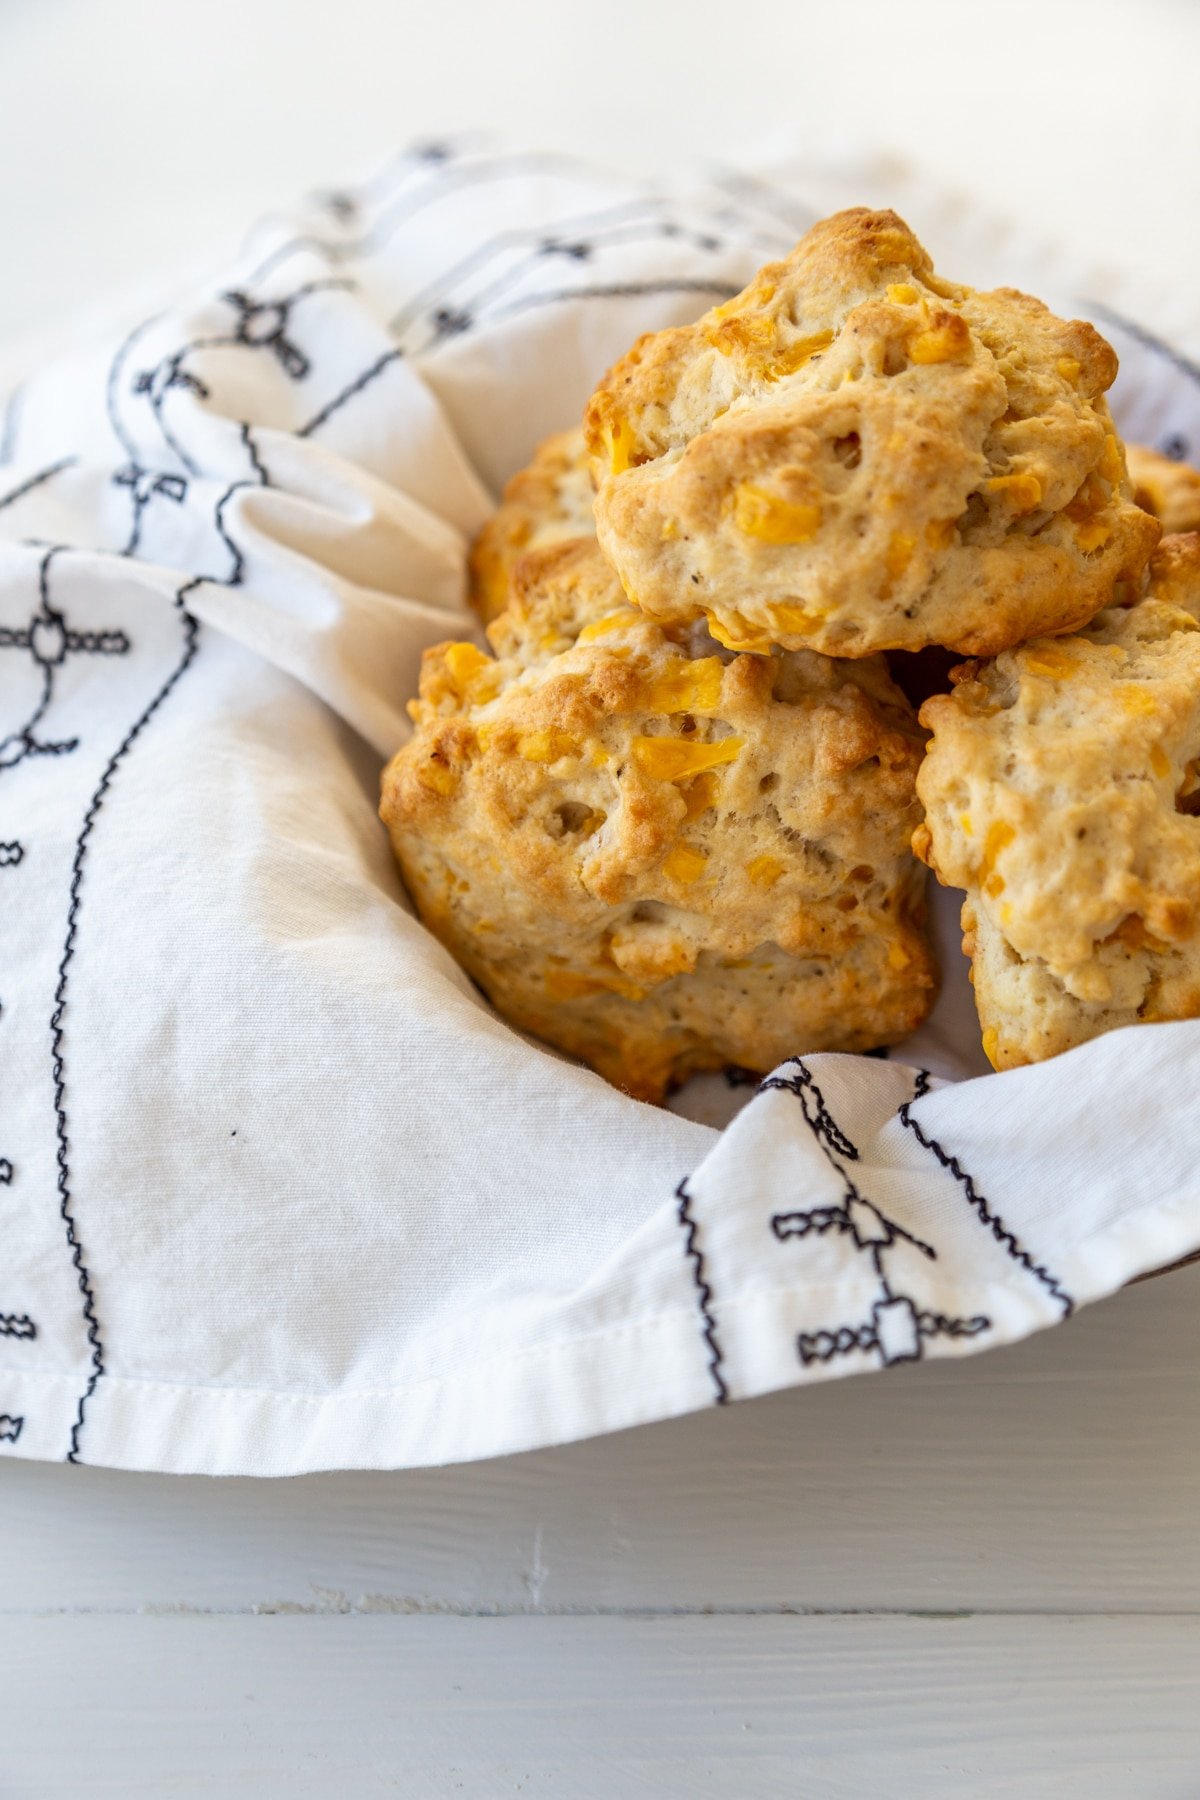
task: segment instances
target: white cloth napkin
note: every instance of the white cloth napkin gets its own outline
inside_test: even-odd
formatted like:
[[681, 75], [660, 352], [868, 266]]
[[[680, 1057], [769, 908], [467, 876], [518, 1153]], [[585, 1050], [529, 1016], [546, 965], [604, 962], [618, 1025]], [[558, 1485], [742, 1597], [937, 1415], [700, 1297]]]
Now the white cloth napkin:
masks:
[[[719, 177], [693, 193], [635, 187], [558, 158], [430, 145], [401, 157], [374, 182], [263, 226], [219, 278], [109, 343], [74, 348], [8, 399], [0, 459], [0, 1453], [176, 1471], [267, 1474], [474, 1458], [577, 1437], [814, 1379], [989, 1348], [1029, 1333], [1200, 1243], [1200, 1123], [1190, 1103], [1200, 1065], [1200, 1023], [1122, 1032], [1042, 1067], [982, 1077], [951, 900], [938, 908], [948, 982], [935, 1019], [893, 1060], [818, 1056], [787, 1064], [755, 1095], [700, 1081], [673, 1111], [645, 1107], [507, 1028], [410, 913], [375, 814], [380, 763], [399, 745], [423, 647], [472, 628], [461, 602], [464, 550], [505, 476], [578, 411], [597, 374], [641, 332], [687, 317], [735, 288], [833, 201], [887, 196], [813, 172]], [[1200, 445], [1200, 378], [1163, 347], [1114, 329], [1124, 360], [1117, 409], [1133, 435]], [[945, 268], [966, 279], [1061, 280], [1062, 270], [990, 266], [978, 224], [914, 195], [910, 219]]]

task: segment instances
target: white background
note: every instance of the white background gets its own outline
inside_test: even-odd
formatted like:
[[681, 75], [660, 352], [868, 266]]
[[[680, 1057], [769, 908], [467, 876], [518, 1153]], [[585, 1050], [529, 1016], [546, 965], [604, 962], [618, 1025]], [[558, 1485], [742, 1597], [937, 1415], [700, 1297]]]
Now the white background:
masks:
[[[197, 1794], [723, 1796], [906, 1794], [1192, 1796], [1200, 1791], [1200, 1330], [1200, 1276], [1191, 1270], [1125, 1293], [1065, 1328], [991, 1357], [793, 1394], [588, 1445], [447, 1473], [212, 1484], [7, 1464], [0, 1468], [0, 1793]], [[1118, 278], [1157, 330], [1200, 352], [1200, 9], [1181, 0], [1009, 0], [1002, 6], [655, 0], [425, 0], [0, 0], [0, 343], [236, 240], [252, 215], [363, 172], [410, 136], [479, 127], [648, 172], [785, 144], [818, 160], [882, 148]]]
[[74, 308], [106, 289], [239, 237], [251, 215], [291, 202], [297, 191], [354, 177], [409, 137], [466, 128], [496, 129], [525, 143], [581, 151], [634, 172], [664, 171], [702, 157], [736, 160], [784, 140], [815, 159], [880, 147], [1092, 260], [1132, 266], [1165, 315], [1188, 320], [1200, 313], [1200, 106], [1200, 8], [1186, 0], [908, 0], [505, 0], [0, 0], [0, 335]]

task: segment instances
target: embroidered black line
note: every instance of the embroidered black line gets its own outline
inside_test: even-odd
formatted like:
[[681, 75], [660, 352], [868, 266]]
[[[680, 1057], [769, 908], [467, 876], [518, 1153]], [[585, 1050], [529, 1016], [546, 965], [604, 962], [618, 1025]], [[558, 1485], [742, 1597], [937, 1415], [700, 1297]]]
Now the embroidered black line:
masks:
[[18, 841], [0, 842], [0, 867], [15, 867], [24, 859], [24, 846]]
[[[859, 1160], [859, 1150], [841, 1130], [828, 1111], [822, 1094], [807, 1067], [800, 1058], [790, 1058], [787, 1063], [794, 1066], [797, 1072], [793, 1077], [770, 1076], [761, 1082], [759, 1092], [777, 1089], [793, 1092], [800, 1099], [805, 1116], [827, 1155], [831, 1152], [853, 1161]], [[814, 1110], [811, 1115], [807, 1102], [811, 1098]]]
[[13, 1179], [14, 1171], [13, 1165], [7, 1157], [0, 1157], [0, 1185], [10, 1185]]
[[393, 197], [398, 185], [397, 178], [412, 172], [414, 165], [441, 163], [450, 160], [456, 151], [470, 152], [471, 138], [465, 135], [451, 143], [415, 143], [391, 157], [364, 182], [331, 190], [317, 189], [308, 196], [311, 203], [328, 211], [340, 221], [348, 222], [357, 217], [363, 205], [377, 199]]
[[35, 1340], [38, 1334], [36, 1325], [28, 1314], [14, 1314], [0, 1313], [0, 1337], [24, 1340]]
[[[508, 309], [497, 308], [495, 303], [549, 257], [556, 256], [581, 264], [589, 262], [595, 254], [619, 243], [651, 239], [690, 239], [700, 248], [714, 250], [721, 248], [721, 241], [710, 232], [703, 232], [669, 219], [660, 218], [573, 240], [542, 239], [532, 252], [495, 277], [488, 285], [466, 296], [454, 307], [439, 306], [433, 313], [433, 343], [450, 334], [447, 325], [455, 332], [465, 331], [475, 324], [507, 315]], [[719, 283], [720, 293], [737, 292], [736, 288]], [[563, 289], [565, 294], [579, 289]]]
[[106, 383], [105, 404], [110, 427], [133, 467], [139, 467], [139, 452], [136, 442], [126, 429], [120, 417], [117, 401], [119, 380], [128, 356], [139, 337], [161, 319], [162, 314], [156, 314], [133, 328], [119, 346], [110, 364]]
[[194, 659], [198, 642], [198, 622], [183, 606], [184, 595], [203, 578], [196, 578], [178, 590], [175, 601], [184, 625], [184, 646], [180, 660], [129, 730], [106, 765], [90, 801], [75, 845], [70, 882], [66, 932], [50, 1023], [52, 1069], [57, 1142], [56, 1158], [59, 1208], [78, 1281], [87, 1340], [91, 1348], [91, 1370], [70, 1433], [70, 1445], [66, 1461], [79, 1462], [79, 1445], [87, 1404], [105, 1370], [103, 1341], [96, 1310], [94, 1290], [75, 1220], [69, 1168], [70, 1138], [68, 1122], [64, 1016], [66, 1011], [70, 971], [78, 936], [85, 862], [96, 823], [116, 773], [151, 720], [156, 715]]
[[320, 409], [295, 435], [302, 438], [310, 436], [351, 399], [361, 392], [383, 373], [389, 365], [402, 359], [406, 353], [399, 347], [394, 347], [380, 355], [371, 365]]
[[1080, 303], [1087, 309], [1125, 333], [1145, 348], [1163, 357], [1180, 373], [1195, 384], [1200, 385], [1200, 367], [1175, 348], [1140, 325], [1099, 302], [1091, 300], [1085, 300]]
[[[307, 281], [290, 293], [276, 297], [259, 297], [237, 289], [220, 296], [235, 314], [233, 329], [193, 339], [135, 376], [131, 392], [147, 397], [159, 434], [173, 456], [190, 475], [200, 475], [200, 468], [168, 423], [165, 414], [166, 397], [174, 389], [185, 389], [206, 400], [210, 391], [205, 381], [183, 366], [190, 356], [205, 350], [239, 348], [272, 353], [291, 378], [301, 380], [309, 373], [309, 356], [287, 335], [294, 305], [313, 294], [333, 290], [351, 290], [358, 285], [351, 277], [329, 276]], [[106, 409], [111, 428], [128, 456], [128, 464], [113, 480], [130, 488], [134, 507], [130, 536], [121, 554], [134, 555], [140, 543], [141, 515], [155, 492], [176, 500], [186, 496], [186, 485], [178, 475], [147, 467], [136, 442], [121, 420], [118, 402], [122, 372], [136, 340], [162, 317], [157, 315], [135, 327], [122, 343], [110, 364], [106, 385]]]
[[[934, 1311], [918, 1311], [906, 1296], [892, 1296], [875, 1304], [870, 1321], [858, 1325], [798, 1334], [798, 1353], [803, 1364], [826, 1363], [856, 1351], [877, 1351], [888, 1366], [921, 1361], [923, 1340], [932, 1337], [970, 1338], [990, 1328], [991, 1320], [979, 1314], [969, 1319], [951, 1318]], [[901, 1320], [899, 1337], [889, 1320]]]
[[23, 1416], [0, 1413], [0, 1442], [16, 1443], [19, 1438], [25, 1421]]
[[905, 1241], [932, 1262], [938, 1259], [934, 1248], [898, 1224], [861, 1193], [840, 1158], [859, 1162], [861, 1153], [834, 1120], [818, 1086], [801, 1058], [793, 1058], [795, 1077], [768, 1077], [758, 1091], [786, 1090], [798, 1097], [805, 1120], [824, 1156], [844, 1185], [842, 1202], [772, 1215], [769, 1227], [779, 1242], [835, 1231], [852, 1237], [856, 1252], [868, 1255], [879, 1287], [869, 1318], [856, 1324], [797, 1334], [796, 1347], [801, 1364], [823, 1363], [857, 1352], [875, 1351], [885, 1367], [922, 1359], [924, 1339], [938, 1336], [969, 1337], [990, 1328], [990, 1320], [981, 1314], [972, 1319], [950, 1318], [938, 1312], [920, 1309], [909, 1295], [894, 1291], [884, 1258], [898, 1241]]
[[702, 279], [673, 278], [656, 281], [631, 282], [586, 286], [539, 292], [519, 297], [491, 315], [489, 322], [496, 322], [530, 309], [581, 299], [605, 299], [635, 297], [674, 293], [696, 293], [719, 299], [731, 298], [741, 290], [733, 284]]
[[451, 193], [528, 173], [573, 174], [596, 181], [603, 177], [581, 160], [557, 153], [507, 154], [485, 162], [462, 165], [443, 160], [415, 194], [402, 194], [384, 208], [366, 232], [356, 239], [330, 240], [304, 233], [269, 252], [248, 277], [252, 285], [261, 281], [283, 261], [301, 250], [310, 250], [334, 263], [371, 256], [386, 246], [398, 227]]
[[921, 1069], [917, 1074], [912, 1099], [902, 1104], [898, 1112], [901, 1122], [953, 1177], [982, 1224], [988, 1226], [994, 1238], [1014, 1261], [1033, 1275], [1061, 1307], [1064, 1319], [1073, 1313], [1075, 1303], [1054, 1275], [1042, 1264], [1036, 1262], [984, 1196], [978, 1192], [973, 1179], [937, 1140], [927, 1135], [911, 1112], [911, 1107], [929, 1092], [929, 1074]]
[[686, 1176], [676, 1188], [678, 1220], [685, 1233], [685, 1253], [692, 1265], [692, 1274], [702, 1326], [701, 1335], [709, 1350], [708, 1364], [718, 1405], [729, 1401], [729, 1391], [722, 1372], [723, 1358], [716, 1332], [716, 1322], [712, 1307], [713, 1295], [705, 1271], [705, 1258], [698, 1242], [697, 1224], [691, 1212], [691, 1200]]
[[810, 1234], [821, 1235], [831, 1230], [852, 1233], [850, 1219], [842, 1207], [818, 1207], [806, 1210], [774, 1215], [770, 1219], [771, 1229], [778, 1240], [784, 1241], [790, 1238], [799, 1238]]
[[247, 422], [241, 422], [240, 431], [243, 443], [248, 453], [251, 465], [259, 479], [258, 485], [270, 486], [270, 479], [252, 435], [251, 425]]
[[948, 1335], [954, 1337], [971, 1337], [988, 1328], [991, 1322], [980, 1314], [966, 1321], [960, 1318], [951, 1319], [939, 1312], [923, 1311], [917, 1316], [922, 1335]]
[[32, 476], [5, 495], [0, 497], [0, 511], [14, 504], [67, 468], [74, 466], [79, 460], [79, 456], [71, 455], [60, 459]]
[[39, 567], [39, 607], [25, 627], [0, 627], [0, 649], [18, 648], [26, 651], [40, 673], [41, 691], [32, 711], [21, 726], [0, 741], [0, 775], [32, 756], [63, 755], [77, 749], [79, 739], [45, 740], [34, 735], [53, 699], [56, 673], [70, 653], [123, 655], [131, 648], [127, 636], [121, 631], [80, 632], [69, 627], [63, 614], [51, 603], [48, 582], [52, 559], [71, 547], [57, 544], [48, 548]]
[[[199, 621], [185, 608], [188, 595], [208, 580], [233, 588], [243, 581], [244, 556], [224, 525], [224, 508], [239, 488], [263, 486], [269, 480], [255, 445], [249, 422], [238, 426], [259, 481], [236, 480], [223, 492], [214, 509], [215, 524], [233, 559], [230, 573], [223, 579], [199, 574], [184, 582], [176, 592], [175, 603], [183, 624], [184, 641], [181, 657], [110, 758], [92, 795], [75, 847], [69, 891], [66, 938], [59, 966], [50, 1029], [57, 1139], [57, 1184], [62, 1218], [82, 1299], [82, 1310], [91, 1351], [91, 1370], [72, 1425], [67, 1461], [78, 1462], [80, 1439], [88, 1403], [105, 1371], [103, 1340], [96, 1310], [94, 1289], [75, 1221], [69, 1170], [70, 1144], [66, 1097], [64, 1013], [66, 1009], [70, 969], [75, 953], [82, 902], [84, 868], [92, 834], [115, 775], [132, 748], [193, 662], [199, 644]], [[50, 559], [56, 551], [52, 548], [43, 563], [43, 586]]]
[[247, 347], [270, 350], [292, 380], [303, 380], [311, 370], [310, 357], [287, 336], [291, 310], [297, 301], [317, 292], [333, 290], [353, 290], [358, 284], [348, 277], [328, 277], [310, 281], [283, 299], [258, 298], [242, 290], [230, 290], [222, 297], [238, 314], [234, 342]]
[[867, 1350], [878, 1347], [877, 1333], [872, 1323], [856, 1327], [841, 1327], [833, 1331], [820, 1330], [813, 1333], [801, 1333], [798, 1337], [798, 1352], [802, 1364], [827, 1363], [837, 1357], [847, 1355], [856, 1349]]
[[424, 314], [443, 300], [459, 282], [483, 268], [506, 249], [536, 245], [534, 253], [517, 266], [523, 270], [548, 254], [568, 254], [571, 248], [565, 240], [578, 234], [592, 232], [610, 223], [633, 220], [640, 214], [665, 207], [665, 201], [654, 195], [608, 207], [558, 218], [545, 225], [507, 228], [480, 244], [412, 296], [389, 323], [389, 330], [399, 337]]
[[186, 499], [189, 485], [186, 477], [175, 474], [164, 474], [142, 468], [136, 464], [129, 464], [116, 472], [111, 479], [114, 485], [128, 487], [131, 491], [133, 514], [129, 536], [120, 554], [133, 558], [139, 549], [144, 515], [154, 496], [159, 495], [166, 497], [176, 504], [182, 504]]

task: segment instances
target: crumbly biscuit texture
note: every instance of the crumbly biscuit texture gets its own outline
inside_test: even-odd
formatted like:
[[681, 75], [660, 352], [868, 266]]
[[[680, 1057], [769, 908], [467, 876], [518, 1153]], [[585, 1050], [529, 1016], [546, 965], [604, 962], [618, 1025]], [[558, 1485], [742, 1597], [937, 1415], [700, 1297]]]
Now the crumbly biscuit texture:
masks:
[[1137, 504], [1158, 519], [1166, 533], [1184, 533], [1200, 530], [1200, 472], [1183, 462], [1172, 459], [1145, 446], [1128, 444], [1126, 448], [1128, 471]]
[[592, 477], [581, 430], [577, 427], [549, 437], [538, 448], [530, 464], [508, 481], [501, 506], [478, 534], [469, 561], [470, 600], [486, 624], [509, 606], [514, 575], [522, 563], [542, 550], [594, 534]]
[[909, 228], [895, 214], [855, 208], [816, 225], [785, 260], [766, 266], [745, 291], [688, 326], [645, 337], [606, 375], [589, 403], [584, 425], [599, 484], [594, 511], [600, 540], [631, 598], [665, 624], [703, 615], [717, 639], [735, 649], [808, 648], [844, 658], [939, 644], [970, 654], [992, 654], [1029, 636], [1075, 630], [1139, 577], [1160, 529], [1132, 500], [1121, 447], [1103, 397], [1118, 368], [1112, 348], [1088, 323], [1062, 321], [1037, 300], [1007, 288], [984, 294], [940, 279]]
[[953, 694], [928, 699], [920, 715], [934, 735], [917, 783], [927, 817], [913, 844], [945, 884], [967, 890], [962, 918], [985, 1049], [998, 1069], [1040, 1060], [1122, 1025], [1200, 1015], [1200, 536], [1166, 538], [1153, 563], [1148, 596], [1136, 607], [1106, 610], [1078, 637], [1034, 640], [987, 663], [964, 665]]
[[595, 546], [567, 545], [491, 631], [502, 656], [492, 660], [469, 644], [446, 644], [426, 654], [413, 738], [385, 771], [382, 810], [408, 887], [424, 920], [512, 1023], [583, 1060], [630, 1093], [655, 1101], [693, 1071], [733, 1064], [765, 1071], [790, 1054], [821, 1049], [860, 1050], [901, 1039], [926, 1015], [937, 979], [924, 929], [923, 873], [909, 849], [922, 740], [912, 711], [878, 659], [851, 664], [804, 653], [766, 658], [731, 654], [694, 629], [677, 641], [628, 604]]

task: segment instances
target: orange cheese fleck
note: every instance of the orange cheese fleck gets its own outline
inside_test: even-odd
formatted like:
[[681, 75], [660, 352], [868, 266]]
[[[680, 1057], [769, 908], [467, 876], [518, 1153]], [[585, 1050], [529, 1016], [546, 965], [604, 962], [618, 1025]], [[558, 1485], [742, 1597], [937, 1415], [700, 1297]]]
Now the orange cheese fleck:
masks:
[[645, 706], [651, 712], [672, 713], [691, 712], [710, 715], [720, 707], [723, 666], [720, 658], [714, 656], [690, 661], [680, 660], [659, 675], [648, 685], [645, 695]]
[[1018, 512], [1033, 511], [1040, 503], [1043, 496], [1042, 482], [1031, 471], [993, 477], [985, 483], [986, 490], [1008, 500]]
[[712, 772], [705, 772], [696, 776], [683, 787], [682, 792], [685, 803], [685, 821], [689, 822], [701, 816], [714, 805], [717, 789], [717, 778]]
[[583, 627], [578, 635], [577, 643], [589, 643], [619, 630], [625, 629], [642, 621], [645, 616], [632, 608], [621, 608], [594, 621]]
[[559, 1001], [590, 997], [602, 993], [612, 993], [631, 1000], [642, 1000], [646, 990], [628, 981], [618, 974], [590, 975], [563, 969], [550, 969], [545, 976], [545, 989], [550, 998]]
[[773, 629], [778, 633], [787, 633], [791, 635], [806, 635], [822, 624], [822, 616], [796, 604], [786, 603], [779, 603], [771, 607], [771, 617]]
[[819, 529], [822, 515], [820, 505], [804, 502], [793, 502], [750, 483], [741, 483], [736, 492], [734, 506], [735, 524], [744, 534], [767, 544], [777, 546], [793, 545], [809, 541]]
[[1079, 666], [1079, 660], [1071, 651], [1044, 640], [1035, 646], [1028, 647], [1021, 656], [1021, 662], [1024, 669], [1032, 674], [1054, 680], [1060, 680], [1075, 672]]
[[569, 735], [555, 730], [545, 729], [523, 734], [519, 740], [517, 750], [522, 759], [538, 763], [551, 763], [562, 758], [579, 756], [581, 748], [579, 742]]
[[1120, 449], [1114, 433], [1106, 434], [1103, 451], [1098, 466], [1100, 474], [1115, 486], [1119, 485], [1124, 471]]
[[610, 472], [614, 474], [623, 473], [634, 465], [634, 433], [625, 419], [618, 416], [605, 419], [601, 428], [603, 440], [609, 458]]
[[725, 648], [739, 652], [754, 654], [770, 654], [773, 647], [771, 638], [767, 635], [753, 632], [740, 617], [737, 623], [747, 627], [741, 634], [734, 626], [713, 616], [707, 621], [710, 634]]
[[827, 330], [797, 339], [777, 354], [763, 372], [767, 380], [772, 382], [795, 372], [828, 347], [834, 340], [834, 331]]
[[1134, 683], [1120, 683], [1118, 687], [1119, 703], [1123, 712], [1132, 717], [1153, 717], [1158, 709], [1154, 695], [1149, 689]]
[[772, 855], [764, 853], [753, 858], [746, 866], [746, 874], [753, 885], [769, 888], [773, 887], [786, 871], [786, 866], [782, 860]]
[[735, 761], [745, 741], [737, 737], [729, 737], [713, 742], [699, 742], [675, 737], [635, 736], [632, 741], [632, 754], [635, 763], [643, 773], [653, 778], [669, 781], [677, 781]]
[[886, 556], [886, 568], [889, 579], [893, 581], [899, 579], [909, 566], [916, 546], [916, 539], [910, 532], [896, 531], [890, 535]]
[[971, 353], [971, 335], [967, 325], [960, 315], [944, 313], [938, 316], [937, 322], [917, 332], [909, 339], [908, 352], [911, 361], [919, 365], [927, 365], [966, 359]]
[[667, 854], [662, 863], [663, 872], [671, 879], [685, 885], [692, 885], [702, 877], [707, 867], [707, 858], [702, 852], [687, 844], [677, 843]]
[[987, 884], [992, 875], [998, 855], [1014, 841], [1016, 835], [1014, 827], [1006, 821], [996, 820], [989, 826], [985, 839], [983, 852], [977, 873], [977, 878], [986, 891], [991, 892]]

